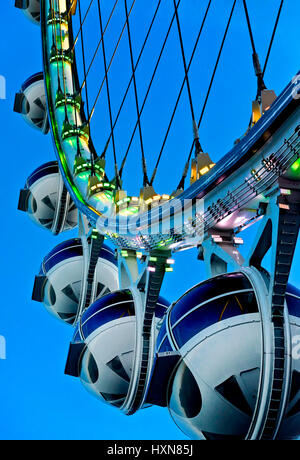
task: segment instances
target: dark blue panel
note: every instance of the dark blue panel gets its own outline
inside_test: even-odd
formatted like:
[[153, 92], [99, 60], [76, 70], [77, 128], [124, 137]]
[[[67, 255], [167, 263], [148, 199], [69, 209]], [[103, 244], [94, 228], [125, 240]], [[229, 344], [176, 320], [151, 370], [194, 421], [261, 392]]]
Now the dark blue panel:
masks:
[[71, 343], [70, 344], [66, 365], [65, 368], [65, 374], [68, 375], [75, 377], [79, 377], [80, 373], [79, 367], [79, 363], [81, 359], [82, 354], [87, 346], [82, 342], [78, 342], [74, 343], [75, 342]]
[[[300, 290], [298, 289], [294, 286], [290, 284], [287, 286], [286, 298], [289, 314], [296, 317], [300, 317], [300, 294]], [[299, 299], [298, 299], [293, 296], [297, 296]], [[288, 295], [291, 294], [293, 295]]]
[[97, 329], [103, 325], [115, 320], [129, 316], [134, 316], [135, 313], [134, 308], [134, 302], [128, 303], [121, 303], [117, 305], [110, 307], [100, 311], [89, 318], [86, 322], [82, 324], [82, 332], [85, 339], [90, 335]]
[[159, 297], [155, 312], [156, 317], [158, 318], [162, 318], [165, 314], [170, 305], [170, 304], [167, 300], [162, 297]]
[[158, 353], [168, 352], [172, 351], [172, 348], [168, 338], [167, 336], [163, 341], [158, 350]]
[[183, 346], [186, 342], [203, 330], [216, 323], [229, 318], [249, 313], [256, 313], [258, 310], [257, 304], [254, 293], [246, 293], [229, 296], [216, 300], [205, 305], [192, 312], [186, 317], [176, 326], [172, 330], [175, 339], [179, 347]]
[[300, 317], [300, 300], [295, 298], [295, 297], [288, 295], [286, 295], [286, 299], [288, 308], [289, 314], [296, 317]]
[[69, 248], [67, 248], [55, 254], [44, 262], [44, 265], [46, 273], [50, 271], [53, 267], [61, 262], [74, 257], [82, 256], [83, 254], [83, 249], [81, 245], [77, 245]]
[[75, 238], [64, 241], [56, 246], [45, 256], [44, 261], [45, 262], [46, 262], [53, 256], [59, 252], [72, 247], [77, 246], [81, 246], [81, 239], [79, 238]]
[[290, 284], [288, 284], [287, 289], [287, 294], [289, 293], [294, 295], [300, 298], [300, 290], [294, 286]]
[[82, 324], [86, 322], [91, 316], [113, 304], [120, 304], [124, 302], [131, 301], [132, 297], [131, 293], [128, 289], [123, 291], [118, 291], [108, 294], [94, 302], [87, 310], [83, 313], [81, 321]]
[[161, 326], [156, 343], [157, 345], [158, 347], [167, 333], [166, 328], [166, 320], [164, 320]]
[[300, 300], [292, 296], [288, 295], [286, 295], [286, 299], [288, 308], [289, 314], [293, 316], [298, 317], [300, 318]]
[[[44, 259], [44, 263], [47, 271], [62, 260], [65, 256], [66, 259], [72, 257], [83, 254], [82, 243], [80, 238], [75, 238], [63, 242], [58, 245], [52, 250], [48, 254]], [[116, 265], [116, 261], [114, 253], [108, 246], [103, 244], [101, 249], [98, 256]]]
[[200, 284], [193, 288], [181, 297], [172, 308], [171, 315], [171, 325], [173, 325], [189, 311], [201, 303], [202, 303], [213, 298], [230, 292], [248, 289], [252, 289], [249, 280], [241, 273], [235, 273], [233, 274], [228, 274], [217, 277]]
[[168, 406], [167, 405], [167, 390], [171, 376], [180, 358], [180, 355], [169, 355], [161, 357], [156, 357], [155, 364], [149, 388], [148, 389], [146, 399], [146, 403], [157, 405], [164, 407]]
[[117, 262], [114, 251], [110, 248], [107, 245], [103, 244], [99, 254], [99, 258], [100, 257], [114, 264], [115, 265], [117, 265]]
[[31, 174], [27, 180], [26, 185], [28, 188], [32, 186], [35, 182], [44, 177], [48, 175], [58, 173], [59, 169], [57, 161], [53, 161], [42, 165], [38, 168]]
[[44, 81], [44, 76], [42, 72], [38, 72], [40, 73], [37, 73], [28, 78], [23, 84], [21, 88], [23, 92], [33, 84], [40, 81]]

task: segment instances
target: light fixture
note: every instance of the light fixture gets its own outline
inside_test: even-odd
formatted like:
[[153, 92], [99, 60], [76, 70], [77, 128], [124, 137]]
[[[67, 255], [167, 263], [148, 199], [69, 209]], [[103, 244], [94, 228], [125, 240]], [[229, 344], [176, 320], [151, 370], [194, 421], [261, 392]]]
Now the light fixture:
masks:
[[272, 104], [273, 104], [277, 97], [274, 91], [272, 90], [263, 90], [262, 92], [261, 99], [262, 113], [264, 113], [269, 110]]
[[213, 240], [214, 240], [215, 243], [219, 243], [223, 242], [223, 238], [219, 235], [211, 235]]
[[114, 192], [116, 187], [114, 184], [108, 182], [100, 181], [96, 174], [89, 176], [88, 189], [88, 197], [96, 199], [100, 201], [112, 201]]
[[291, 195], [292, 191], [291, 193], [291, 190], [287, 189], [280, 189], [280, 193], [283, 195]]
[[156, 272], [156, 268], [152, 266], [148, 266], [147, 269], [148, 271], [153, 273]]
[[73, 172], [75, 177], [78, 177], [79, 179], [86, 180], [89, 178], [91, 170], [91, 166], [89, 161], [81, 156], [77, 155], [75, 158]]
[[211, 159], [208, 153], [201, 152], [196, 155], [196, 156], [197, 157], [192, 160], [191, 171], [191, 176], [190, 183], [192, 184], [202, 176], [208, 173], [215, 165], [215, 164]]
[[285, 210], [290, 210], [290, 206], [287, 204], [279, 203], [279, 208]]
[[170, 265], [171, 265], [175, 263], [175, 260], [173, 259], [167, 259], [166, 263]]
[[244, 244], [244, 240], [242, 238], [238, 237], [234, 237], [234, 243], [237, 244], [241, 245]]
[[253, 126], [258, 122], [262, 115], [261, 110], [261, 109], [260, 105], [258, 101], [253, 101], [252, 104], [252, 126]]
[[93, 164], [95, 172], [98, 177], [103, 178], [105, 174], [105, 165], [106, 163], [104, 158], [98, 157], [94, 162], [94, 164]]
[[87, 123], [84, 123], [84, 124], [80, 126], [72, 125], [67, 121], [66, 120], [63, 124], [62, 132], [61, 136], [64, 141], [66, 140], [77, 136], [86, 142], [88, 142], [90, 136], [89, 127]]

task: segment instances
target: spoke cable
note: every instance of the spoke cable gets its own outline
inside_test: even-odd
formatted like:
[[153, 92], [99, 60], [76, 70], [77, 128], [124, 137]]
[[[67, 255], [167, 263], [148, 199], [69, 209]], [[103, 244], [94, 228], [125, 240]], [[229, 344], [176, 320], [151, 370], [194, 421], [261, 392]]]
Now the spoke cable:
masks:
[[107, 71], [107, 67], [106, 54], [103, 33], [103, 29], [102, 16], [100, 4], [100, 0], [98, 0], [98, 10], [99, 16], [100, 30], [102, 38], [102, 46], [103, 60], [106, 79], [107, 98], [109, 111], [110, 126], [112, 134], [112, 142], [114, 159], [115, 167], [115, 171], [116, 181], [119, 189], [120, 184], [118, 168], [117, 163], [116, 153], [115, 142], [115, 138], [113, 130], [112, 112], [111, 108], [111, 104], [110, 93], [108, 76]]
[[256, 50], [250, 19], [247, 5], [246, 0], [243, 0], [243, 3], [249, 32], [252, 48], [253, 53], [252, 55], [254, 68], [257, 79], [257, 85], [258, 87], [257, 96], [256, 100], [260, 101], [262, 91], [266, 89], [266, 86], [264, 82], [263, 74], [260, 63], [259, 57]]
[[91, 7], [94, 1], [95, 0], [91, 0], [85, 15], [82, 21], [80, 21], [80, 27], [78, 32], [74, 40], [74, 42], [71, 50], [74, 51], [74, 49], [76, 45], [78, 40], [81, 33], [82, 28], [86, 20]]
[[69, 3], [69, 9], [67, 13], [68, 20], [72, 14], [73, 9], [75, 6], [75, 10], [77, 5], [77, 0], [72, 0], [70, 3], [70, 0], [69, 0], [68, 5]]
[[[183, 63], [184, 68], [186, 85], [188, 92], [189, 101], [192, 119], [193, 125], [194, 126], [196, 125], [194, 108], [190, 84], [187, 67], [185, 54], [183, 41], [182, 34], [177, 6], [176, 5], [176, 0], [173, 0], [176, 18], [177, 26], [179, 37], [181, 52]], [[200, 153], [202, 150], [199, 139], [199, 136], [196, 129], [194, 129], [194, 141], [196, 148], [196, 153]]]
[[[96, 57], [101, 44], [105, 34], [110, 22], [116, 7], [119, 1], [120, 0], [116, 0], [109, 17], [103, 32], [103, 36], [102, 34], [101, 37], [98, 43], [92, 59], [90, 63], [86, 73], [86, 77], [88, 76]], [[86, 80], [84, 79], [80, 89], [80, 93], [81, 93], [85, 85]]]
[[[153, 17], [151, 23], [149, 27], [144, 41], [142, 46], [137, 60], [134, 69], [136, 73], [140, 60], [142, 56], [149, 37], [157, 15], [159, 7], [160, 7], [162, 0], [159, 0], [158, 4]], [[133, 75], [131, 75], [130, 79], [125, 92], [121, 103], [117, 114], [113, 125], [113, 129], [115, 129], [117, 123], [127, 96], [133, 80]], [[111, 132], [110, 134], [107, 142], [109, 142], [111, 138]]]
[[[126, 21], [119, 36], [119, 37], [112, 56], [109, 64], [107, 68], [107, 74], [109, 71], [111, 66], [119, 46], [126, 27]], [[89, 117], [89, 122], [90, 122], [95, 110], [98, 101], [102, 91], [104, 84], [106, 80], [106, 73], [102, 81], [98, 92]], [[128, 14], [128, 19], [130, 16], [134, 5], [136, 0], [133, 0], [133, 2], [130, 10]]]
[[[140, 118], [142, 114], [149, 95], [153, 82], [155, 78], [156, 74], [158, 68], [169, 36], [175, 19], [175, 13], [174, 13], [171, 20], [170, 24], [161, 49], [152, 75], [150, 80], [146, 94], [143, 101], [139, 115]], [[123, 170], [133, 141], [137, 127], [138, 127], [138, 122], [136, 122], [130, 141], [123, 159], [120, 170], [120, 175], [122, 175]], [[177, 7], [178, 8], [182, 0], [178, 0]]]
[[284, 2], [284, 0], [281, 0], [280, 7], [279, 5], [279, 10], [277, 16], [270, 43], [268, 50], [267, 55], [264, 66], [263, 71], [263, 77], [265, 74], [269, 59], [273, 44], [277, 29], [281, 14]]
[[146, 162], [145, 157], [141, 124], [140, 113], [137, 88], [135, 71], [134, 67], [134, 63], [132, 45], [130, 27], [128, 13], [127, 0], [124, 0], [125, 12], [126, 16], [127, 28], [128, 41], [130, 54], [131, 67], [132, 71], [134, 91], [135, 96], [135, 100], [137, 115], [137, 121], [138, 125], [140, 142], [142, 158], [143, 176], [143, 183], [144, 187], [150, 184], [148, 179]]
[[[264, 66], [263, 71], [261, 71], [261, 77], [264, 87], [261, 89], [259, 81], [258, 82], [258, 87], [256, 97], [256, 101], [260, 102], [261, 97], [261, 93], [263, 89], [267, 89], [264, 83], [264, 78], [272, 48], [277, 29], [282, 10], [284, 2], [284, 0], [281, 0], [281, 1], [276, 19], [271, 38], [266, 58]], [[256, 53], [255, 47], [252, 30], [251, 27], [249, 15], [246, 2], [244, 0], [244, 4], [246, 15], [247, 20], [248, 28], [250, 27], [250, 35], [252, 46], [254, 50], [254, 53]], [[251, 128], [252, 122], [252, 115], [251, 115], [249, 123], [248, 130]], [[260, 68], [260, 64], [258, 60], [258, 62]]]
[[[185, 76], [180, 89], [172, 114], [163, 142], [162, 146], [159, 153], [151, 179], [150, 184], [152, 185], [155, 179], [160, 161], [170, 132], [171, 127], [173, 123], [174, 119], [181, 97], [185, 84], [186, 80], [186, 76]], [[202, 33], [207, 17], [212, 1], [213, 0], [209, 0], [209, 1], [202, 23], [193, 49], [192, 54], [187, 67], [187, 75], [193, 62], [194, 58]]]
[[56, 31], [55, 16], [54, 8], [52, 2], [55, 0], [50, 0], [51, 19], [52, 23], [52, 51], [53, 49], [56, 57], [57, 70], [58, 86], [58, 91], [62, 92], [61, 89], [60, 77], [59, 66], [58, 52], [57, 39]]
[[[174, 13], [161, 49], [142, 104], [140, 107], [136, 77], [136, 71], [147, 43], [162, 0], [158, 0], [158, 3], [136, 62], [134, 61], [131, 32], [129, 19], [136, 0], [133, 0], [130, 10], [128, 12], [128, 1], [124, 0], [126, 20], [109, 63], [107, 61], [104, 39], [105, 34], [119, 0], [116, 0], [104, 29], [103, 27], [102, 14], [99, 0], [98, 0], [98, 9], [100, 29], [100, 39], [88, 69], [86, 64], [83, 27], [94, 0], [91, 0], [84, 17], [82, 17], [81, 0], [73, 0], [67, 11], [67, 17], [70, 15], [75, 3], [78, 7], [80, 24], [80, 28], [72, 46], [71, 52], [73, 51], [78, 40], [81, 35], [81, 50], [83, 65], [84, 80], [80, 88], [80, 95], [85, 86], [87, 113], [87, 123], [90, 130], [90, 122], [105, 83], [106, 87], [110, 126], [110, 134], [104, 150], [101, 156], [103, 159], [111, 139], [115, 166], [115, 178], [118, 188], [120, 188], [120, 180], [137, 129], [138, 129], [141, 152], [143, 173], [143, 183], [144, 187], [153, 185], [162, 156], [178, 107], [185, 85], [187, 90], [194, 131], [194, 138], [182, 176], [177, 189], [184, 189], [185, 180], [187, 176], [192, 154], [195, 146], [195, 155], [203, 152], [199, 138], [199, 131], [205, 112], [230, 26], [237, 1], [234, 0], [207, 92], [198, 123], [196, 121], [190, 81], [189, 73], [207, 17], [212, 1], [209, 1], [189, 62], [187, 64], [179, 15], [178, 10], [181, 0], [173, 0], [174, 6]], [[175, 105], [150, 182], [148, 177], [143, 138], [141, 121], [141, 117], [160, 63], [173, 23], [176, 18], [181, 53], [184, 69], [184, 78]], [[116, 117], [113, 122], [110, 89], [108, 74], [117, 51], [126, 27], [127, 32], [131, 66], [131, 76]], [[115, 128], [121, 113], [132, 83], [133, 83], [137, 120], [130, 141], [119, 170], [118, 170], [115, 139]], [[257, 92], [256, 101], [261, 102], [262, 91], [266, 89], [264, 78], [278, 26], [283, 7], [284, 0], [281, 0], [267, 53], [265, 62], [262, 70], [254, 39], [247, 3], [243, 0], [243, 4], [252, 48], [252, 55], [254, 68], [257, 79]], [[64, 60], [64, 52], [62, 22], [62, 17], [59, 0], [50, 0], [50, 6], [52, 17], [52, 48], [56, 50], [58, 82], [58, 90], [61, 91], [61, 73], [59, 67], [58, 40], [56, 24], [56, 12], [58, 7], [60, 33], [63, 88], [65, 103], [65, 122], [68, 118], [66, 83]], [[90, 111], [87, 77], [92, 67], [101, 44], [105, 74], [93, 105]], [[94, 172], [94, 162], [97, 156], [94, 151], [91, 155], [92, 175]], [[77, 146], [78, 154], [81, 155], [79, 141], [77, 136]], [[77, 127], [77, 119], [76, 102], [74, 97], [76, 123]], [[53, 8], [53, 1], [57, 6]]]
[[[65, 123], [68, 119], [67, 108], [67, 100], [66, 85], [66, 81], [64, 63], [64, 50], [63, 45], [62, 26], [62, 18], [60, 6], [60, 2], [57, 0], [55, 0], [58, 7], [59, 17], [60, 38], [60, 42], [62, 66], [63, 87], [64, 92], [65, 108]], [[57, 38], [56, 36], [56, 40], [57, 42]]]
[[[216, 62], [210, 82], [209, 86], [203, 106], [197, 127], [200, 128], [206, 108], [209, 97], [214, 81], [220, 60], [226, 40], [231, 22], [237, 1], [238, 0], [234, 0], [233, 4], [227, 24], [225, 31], [220, 48]], [[187, 172], [187, 167], [185, 166], [183, 175], [179, 183], [178, 189], [183, 189], [186, 176]], [[187, 161], [187, 165], [189, 165], [193, 151], [193, 144], [192, 146]]]

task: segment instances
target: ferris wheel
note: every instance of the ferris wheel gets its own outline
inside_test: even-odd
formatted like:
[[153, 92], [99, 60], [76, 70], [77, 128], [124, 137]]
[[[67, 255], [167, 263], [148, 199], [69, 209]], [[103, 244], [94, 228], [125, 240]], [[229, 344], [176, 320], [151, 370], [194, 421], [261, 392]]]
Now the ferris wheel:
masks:
[[[299, 72], [279, 96], [266, 86], [265, 75], [285, 1], [280, 1], [264, 64], [260, 63], [247, 0], [231, 0], [215, 61], [199, 116], [191, 83], [203, 69], [195, 58], [213, 12], [213, 0], [192, 3], [202, 15], [195, 37], [187, 34], [187, 23], [192, 22], [181, 0], [157, 0], [149, 5], [141, 0], [16, 0], [15, 4], [33, 22], [41, 27], [44, 69], [27, 80], [16, 95], [14, 110], [22, 115], [28, 124], [46, 134], [51, 131], [56, 159], [37, 168], [28, 178], [20, 194], [18, 209], [26, 212], [35, 223], [56, 235], [78, 227], [78, 236], [57, 245], [43, 260], [33, 288], [33, 299], [43, 303], [50, 313], [74, 328], [66, 364], [66, 374], [79, 378], [84, 386], [102, 401], [130, 415], [151, 405], [167, 407], [173, 420], [188, 437], [199, 439], [285, 439], [300, 436], [300, 363], [293, 355], [293, 338], [300, 332], [300, 290], [288, 283], [300, 226], [300, 143]], [[250, 121], [245, 120], [245, 133], [222, 159], [216, 162], [203, 149], [200, 138], [201, 127], [224, 48], [237, 7], [243, 8], [251, 45], [257, 93], [252, 105]], [[174, 253], [195, 247], [207, 270], [207, 277], [171, 304], [159, 294], [166, 273], [173, 271]], [[172, 153], [172, 165], [158, 187], [162, 189], [174, 179], [173, 189], [157, 192], [160, 171], [172, 136], [176, 139], [171, 145], [180, 151], [180, 157]], [[241, 254], [242, 232], [252, 226], [257, 228], [257, 236], [246, 259]], [[263, 268], [263, 259], [271, 251], [271, 270]], [[168, 54], [168, 43], [173, 40], [177, 43], [176, 54]], [[119, 97], [117, 110], [113, 110], [114, 92]], [[191, 136], [186, 136], [182, 123], [189, 124]], [[182, 106], [185, 115], [175, 124]], [[128, 167], [135, 168], [129, 177], [126, 171]], [[152, 99], [154, 109], [146, 111]], [[146, 145], [153, 148], [148, 157]]]

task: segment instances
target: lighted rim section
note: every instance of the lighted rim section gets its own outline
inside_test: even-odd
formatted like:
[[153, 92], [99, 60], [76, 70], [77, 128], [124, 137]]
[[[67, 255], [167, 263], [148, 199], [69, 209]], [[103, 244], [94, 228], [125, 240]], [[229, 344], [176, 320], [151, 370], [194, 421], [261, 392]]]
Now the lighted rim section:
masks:
[[[57, 66], [58, 60], [51, 55], [52, 35], [53, 27], [58, 37], [61, 25], [67, 33], [67, 40], [63, 41], [62, 49], [72, 49], [74, 41], [71, 14], [68, 21], [51, 20], [50, 11], [50, 0], [41, 0], [41, 21], [44, 68], [46, 92], [51, 130], [60, 168], [67, 187], [80, 212], [86, 215], [92, 224], [100, 229], [101, 233], [106, 234], [119, 246], [126, 246], [135, 249], [149, 249], [153, 247], [169, 247], [172, 243], [182, 241], [185, 237], [185, 233], [173, 235], [172, 230], [166, 234], [160, 233], [159, 222], [157, 229], [157, 235], [154, 242], [152, 238], [148, 239], [144, 234], [148, 234], [147, 230], [150, 225], [150, 212], [146, 211], [139, 212], [134, 215], [134, 219], [143, 221], [144, 225], [140, 234], [124, 234], [124, 229], [128, 228], [128, 220], [126, 216], [115, 215], [116, 224], [114, 228], [122, 228], [122, 234], [127, 241], [123, 244], [115, 239], [119, 237], [118, 231], [115, 233], [107, 229], [107, 215], [99, 210], [86, 195], [80, 187], [78, 181], [72, 172], [74, 158], [71, 162], [68, 158], [70, 152], [66, 151], [66, 141], [62, 138], [63, 127], [62, 116], [60, 112], [62, 107], [57, 108], [55, 101], [58, 88], [58, 80], [57, 71], [53, 70], [53, 66]], [[71, 100], [80, 89], [75, 54], [73, 59], [59, 60], [60, 81], [65, 74], [66, 92], [70, 101], [68, 109], [72, 124], [76, 120], [78, 126], [84, 125], [87, 121], [83, 108], [79, 109]], [[182, 210], [178, 203], [183, 200], [180, 196], [173, 200], [165, 200], [165, 203], [157, 206], [156, 213], [162, 213], [176, 202], [175, 208]], [[54, 20], [57, 14], [64, 14], [69, 8], [70, 0], [52, 0], [57, 6], [54, 13]], [[88, 146], [84, 146], [87, 157], [96, 152], [90, 137]], [[194, 200], [191, 204], [193, 217], [195, 217]], [[61, 62], [63, 62], [64, 71], [62, 67]], [[58, 47], [59, 53], [62, 48]]]
[[[87, 187], [82, 188], [72, 173], [75, 155], [75, 148], [71, 146], [66, 147], [66, 143], [62, 137], [63, 126], [62, 117], [55, 105], [55, 101], [58, 84], [57, 70], [52, 70], [56, 62], [51, 63], [52, 25], [47, 22], [48, 12], [50, 8], [50, 0], [41, 0], [41, 20], [45, 81], [50, 122], [52, 129], [52, 133], [61, 171], [66, 185], [80, 212], [86, 215], [92, 225], [96, 226], [101, 233], [106, 234], [118, 247], [149, 250], [154, 247], [168, 247], [175, 243], [180, 245], [189, 233], [190, 222], [185, 221], [181, 233], [174, 234], [175, 225], [171, 226], [167, 234], [161, 231], [161, 217], [174, 203], [175, 213], [182, 210], [181, 205], [185, 199], [191, 200], [192, 217], [200, 227], [203, 223], [203, 209], [199, 210], [196, 205], [197, 198], [203, 198], [208, 191], [206, 187], [211, 187], [211, 175], [219, 174], [218, 185], [232, 173], [232, 164], [236, 159], [236, 152], [232, 151], [231, 160], [227, 154], [216, 168], [206, 175], [204, 179], [196, 182], [184, 191], [179, 197], [164, 204], [158, 205], [154, 210], [157, 227], [157, 233], [153, 236], [147, 237], [150, 223], [151, 212], [140, 212], [134, 217], [142, 223], [141, 232], [132, 234], [126, 217], [116, 215], [114, 219], [114, 231], [109, 225], [106, 215], [100, 211], [94, 203], [86, 198]], [[268, 140], [262, 136], [270, 130], [274, 132], [280, 127], [280, 120], [285, 121], [300, 103], [292, 97], [295, 85], [290, 84], [269, 110], [260, 120], [251, 131], [240, 143], [240, 155], [239, 162], [245, 162], [255, 154], [253, 144], [259, 143], [262, 147]], [[64, 70], [66, 78], [66, 92], [73, 96], [80, 89], [75, 55], [73, 61], [68, 59], [64, 63]], [[64, 27], [68, 38], [62, 42], [65, 50], [73, 48], [72, 16], [69, 20], [64, 22]], [[79, 126], [87, 122], [83, 109], [78, 110], [74, 104], [69, 105], [71, 122], [75, 122], [75, 112]], [[56, 0], [56, 4], [62, 14], [68, 10], [70, 0]], [[88, 148], [84, 149], [88, 156], [95, 151], [91, 139]], [[197, 234], [194, 246], [203, 240], [203, 229], [200, 229], [201, 236]], [[225, 167], [222, 171], [217, 171], [223, 162]], [[240, 165], [235, 163], [236, 171]]]

